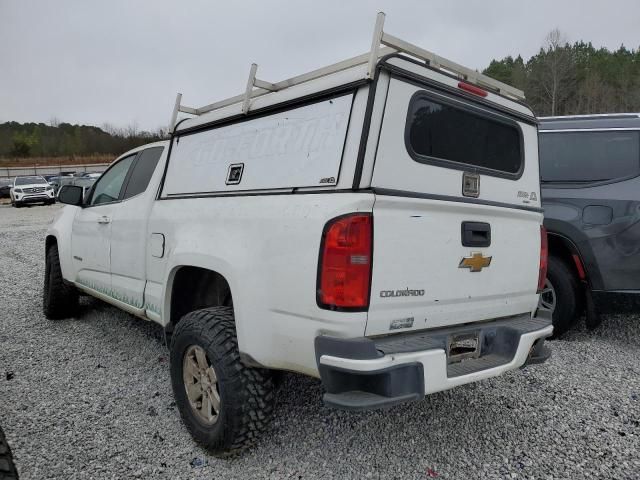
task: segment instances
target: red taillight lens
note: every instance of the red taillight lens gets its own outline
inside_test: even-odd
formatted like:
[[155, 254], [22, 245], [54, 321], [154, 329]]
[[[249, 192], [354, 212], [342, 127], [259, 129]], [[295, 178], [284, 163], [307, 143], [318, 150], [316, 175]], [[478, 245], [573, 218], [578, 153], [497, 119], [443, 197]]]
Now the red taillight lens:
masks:
[[345, 309], [364, 310], [368, 309], [371, 273], [372, 253], [373, 219], [371, 214], [363, 213], [357, 213], [336, 218], [327, 223], [324, 230], [319, 262], [318, 283], [318, 305], [323, 308], [330, 309]]
[[488, 93], [486, 91], [479, 87], [463, 82], [459, 82], [458, 85], [459, 88], [468, 92], [482, 97], [486, 97]]
[[538, 281], [538, 294], [543, 290], [545, 283], [547, 274], [548, 260], [548, 246], [547, 231], [545, 227], [541, 225], [540, 230], [540, 246], [541, 244], [540, 253], [539, 278]]

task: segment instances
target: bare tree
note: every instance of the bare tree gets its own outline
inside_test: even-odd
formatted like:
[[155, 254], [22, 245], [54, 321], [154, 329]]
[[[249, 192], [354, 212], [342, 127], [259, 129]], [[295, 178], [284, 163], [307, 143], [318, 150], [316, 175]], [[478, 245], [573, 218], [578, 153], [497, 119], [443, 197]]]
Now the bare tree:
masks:
[[125, 127], [124, 132], [125, 139], [126, 138], [135, 138], [140, 136], [139, 126], [138, 125], [137, 121], [133, 121], [129, 126]]
[[531, 76], [530, 80], [532, 89], [549, 108], [549, 114], [554, 115], [561, 113], [561, 107], [564, 101], [570, 96], [572, 87], [575, 82], [575, 63], [572, 51], [559, 29], [556, 28], [549, 33], [545, 40], [545, 46], [540, 53], [537, 60], [531, 67]]
[[101, 129], [110, 135], [115, 136], [120, 134], [118, 130], [113, 124], [106, 122], [102, 124]]

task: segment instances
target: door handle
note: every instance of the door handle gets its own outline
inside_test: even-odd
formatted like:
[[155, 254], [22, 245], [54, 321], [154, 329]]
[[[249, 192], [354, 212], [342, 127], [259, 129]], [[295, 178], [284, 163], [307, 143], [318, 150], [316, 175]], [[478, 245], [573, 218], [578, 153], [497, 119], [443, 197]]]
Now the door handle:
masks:
[[110, 218], [106, 216], [101, 216], [103, 217], [99, 217], [97, 221], [100, 224], [108, 224], [112, 221], [111, 220]]
[[464, 221], [461, 226], [462, 245], [469, 247], [489, 247], [491, 244], [491, 229], [490, 224], [482, 222], [472, 222]]

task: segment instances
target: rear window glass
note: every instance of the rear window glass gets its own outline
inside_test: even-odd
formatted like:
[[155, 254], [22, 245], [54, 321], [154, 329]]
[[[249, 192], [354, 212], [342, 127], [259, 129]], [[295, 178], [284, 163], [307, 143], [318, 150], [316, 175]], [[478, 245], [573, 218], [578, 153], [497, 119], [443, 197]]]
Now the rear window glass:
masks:
[[407, 147], [413, 158], [420, 162], [438, 164], [452, 168], [476, 170], [499, 176], [518, 176], [522, 168], [521, 132], [516, 123], [491, 114], [474, 110], [445, 101], [436, 100], [423, 94], [418, 94], [411, 99], [407, 120]]
[[541, 133], [539, 142], [541, 171], [541, 180], [549, 182], [590, 182], [603, 181], [636, 175], [640, 172], [640, 132], [634, 131], [603, 131], [601, 132], [571, 132]]

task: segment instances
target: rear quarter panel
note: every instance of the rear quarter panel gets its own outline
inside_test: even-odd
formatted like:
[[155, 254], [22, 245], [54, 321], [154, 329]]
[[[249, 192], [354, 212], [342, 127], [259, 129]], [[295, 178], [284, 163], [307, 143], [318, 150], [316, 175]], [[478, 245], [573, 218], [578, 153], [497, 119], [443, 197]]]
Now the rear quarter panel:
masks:
[[[545, 213], [545, 224], [550, 232], [557, 233], [569, 239], [576, 245], [583, 260], [593, 289], [598, 290], [640, 290], [640, 176], [625, 181], [596, 186], [576, 188], [554, 188], [546, 185], [542, 191]], [[597, 211], [603, 215], [592, 215]]]
[[326, 193], [322, 194], [301, 194], [233, 196], [163, 200], [155, 201], [148, 228], [153, 232], [162, 232], [165, 236], [165, 258], [148, 257], [148, 283], [163, 286], [163, 321], [167, 323], [171, 296], [171, 280], [179, 267], [189, 265], [215, 270], [226, 278], [231, 288], [240, 350], [265, 366], [317, 375], [313, 338], [321, 334], [343, 337], [363, 337], [366, 324], [366, 312], [345, 313], [322, 310], [316, 305], [316, 289], [318, 258], [322, 232], [327, 220], [349, 212], [372, 211], [374, 195], [365, 193]]

